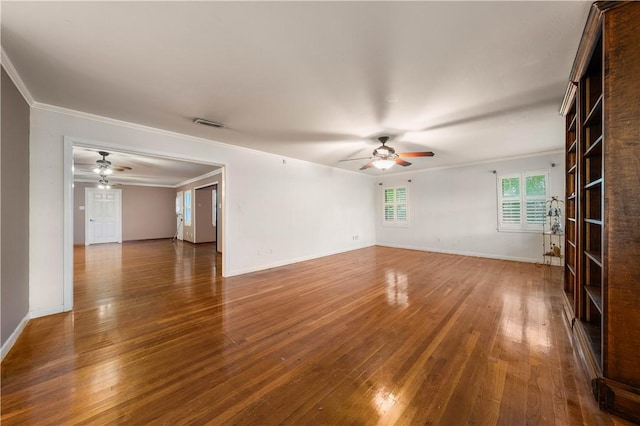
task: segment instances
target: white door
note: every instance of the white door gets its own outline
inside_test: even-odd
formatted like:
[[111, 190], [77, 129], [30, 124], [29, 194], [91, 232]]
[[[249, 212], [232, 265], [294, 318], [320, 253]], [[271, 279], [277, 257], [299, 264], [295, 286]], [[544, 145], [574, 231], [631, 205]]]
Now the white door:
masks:
[[176, 238], [183, 241], [183, 225], [184, 227], [183, 218], [183, 197], [184, 199], [183, 191], [179, 191], [176, 195], [176, 210], [177, 220], [176, 227], [177, 225], [176, 232]]
[[109, 189], [85, 188], [85, 228], [86, 232], [85, 245], [100, 243], [122, 242], [121, 189]]

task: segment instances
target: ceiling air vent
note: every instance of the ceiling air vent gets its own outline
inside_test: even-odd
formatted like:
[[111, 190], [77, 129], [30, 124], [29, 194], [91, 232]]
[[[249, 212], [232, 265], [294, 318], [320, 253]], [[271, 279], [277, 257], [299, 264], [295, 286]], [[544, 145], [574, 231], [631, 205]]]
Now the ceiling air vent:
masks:
[[223, 124], [209, 120], [200, 118], [196, 118], [193, 122], [197, 124], [199, 124], [213, 127], [218, 128], [223, 128], [224, 126]]

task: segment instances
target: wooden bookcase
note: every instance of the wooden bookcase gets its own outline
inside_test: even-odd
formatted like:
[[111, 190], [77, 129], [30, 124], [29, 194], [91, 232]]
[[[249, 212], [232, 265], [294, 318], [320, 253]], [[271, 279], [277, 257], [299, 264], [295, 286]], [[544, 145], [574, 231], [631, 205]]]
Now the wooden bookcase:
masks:
[[595, 2], [591, 9], [572, 71], [562, 110], [566, 118], [565, 147], [566, 185], [566, 249], [564, 278], [565, 308], [577, 349], [592, 380], [593, 392], [601, 407], [640, 423], [640, 82], [640, 2]]
[[[566, 191], [565, 204], [565, 239], [566, 243], [565, 254], [564, 291], [567, 298], [569, 310], [569, 317], [573, 319], [573, 306], [577, 304], [576, 281], [577, 283], [576, 274], [577, 267], [576, 256], [576, 243], [577, 227], [576, 223], [578, 210], [576, 201], [577, 197], [577, 126], [577, 109], [575, 96], [574, 94], [566, 118], [566, 147], [565, 162], [566, 178], [565, 187]], [[576, 86], [571, 87], [575, 91]]]

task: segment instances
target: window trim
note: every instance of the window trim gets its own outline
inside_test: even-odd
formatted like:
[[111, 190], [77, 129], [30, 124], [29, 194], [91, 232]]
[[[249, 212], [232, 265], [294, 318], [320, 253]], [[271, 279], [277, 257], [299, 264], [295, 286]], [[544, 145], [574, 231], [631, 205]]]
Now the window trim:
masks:
[[[408, 227], [410, 223], [410, 213], [409, 190], [408, 185], [399, 185], [395, 186], [387, 186], [382, 188], [382, 225], [388, 227]], [[396, 217], [397, 205], [404, 205], [406, 209], [406, 221], [398, 221]], [[396, 200], [396, 191], [401, 188], [405, 190], [405, 203], [398, 203]], [[393, 220], [386, 220], [386, 207], [390, 205], [393, 206], [394, 217]], [[394, 201], [391, 203], [387, 203], [385, 195], [387, 190], [391, 189], [394, 191]]]
[[[551, 190], [551, 182], [549, 169], [540, 169], [536, 170], [499, 174], [498, 173], [496, 182], [497, 198], [497, 231], [504, 232], [538, 233], [543, 231], [543, 224], [531, 223], [527, 222], [526, 207], [527, 201], [536, 200], [544, 202], [550, 198]], [[515, 178], [516, 176], [519, 180], [520, 186], [520, 193], [518, 197], [520, 204], [520, 219], [519, 223], [504, 223], [503, 218], [504, 212], [502, 208], [502, 203], [504, 199], [514, 199], [517, 197], [502, 197], [502, 182], [504, 179]], [[526, 196], [526, 177], [543, 175], [545, 179], [545, 187], [546, 191], [544, 196]]]

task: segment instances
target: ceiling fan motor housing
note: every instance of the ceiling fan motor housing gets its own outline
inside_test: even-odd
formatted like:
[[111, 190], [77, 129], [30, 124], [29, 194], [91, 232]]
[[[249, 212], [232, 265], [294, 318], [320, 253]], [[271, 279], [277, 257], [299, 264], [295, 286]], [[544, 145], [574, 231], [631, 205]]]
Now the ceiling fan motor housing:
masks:
[[98, 154], [102, 156], [102, 159], [97, 160], [96, 162], [100, 167], [104, 167], [105, 168], [111, 166], [111, 162], [105, 159], [107, 155], [108, 157], [109, 153], [105, 151], [99, 151]]
[[386, 158], [393, 158], [395, 155], [395, 149], [389, 146], [386, 146], [385, 143], [389, 140], [389, 136], [383, 136], [378, 139], [383, 145], [377, 148], [373, 152], [373, 157]]

